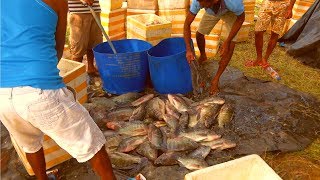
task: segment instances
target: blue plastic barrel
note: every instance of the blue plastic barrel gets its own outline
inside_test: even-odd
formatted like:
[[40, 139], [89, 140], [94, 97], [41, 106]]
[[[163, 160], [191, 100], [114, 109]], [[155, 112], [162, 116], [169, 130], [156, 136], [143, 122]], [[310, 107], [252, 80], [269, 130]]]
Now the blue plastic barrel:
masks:
[[146, 83], [146, 78], [148, 74], [148, 59], [147, 52], [152, 46], [151, 44], [145, 41], [136, 39], [126, 39], [122, 40], [112, 41], [113, 44], [118, 54], [114, 54], [111, 48], [107, 42], [102, 43], [93, 48], [93, 50], [96, 62], [103, 84], [103, 89], [110, 93], [115, 94], [122, 94], [130, 92], [138, 92], [144, 90]]
[[186, 50], [184, 40], [183, 38], [168, 38], [163, 40], [155, 46], [151, 48], [148, 52], [149, 67], [151, 79], [154, 87], [156, 91], [162, 94], [175, 93], [180, 93], [184, 94], [192, 91], [192, 81], [190, 68], [188, 63], [186, 59]]

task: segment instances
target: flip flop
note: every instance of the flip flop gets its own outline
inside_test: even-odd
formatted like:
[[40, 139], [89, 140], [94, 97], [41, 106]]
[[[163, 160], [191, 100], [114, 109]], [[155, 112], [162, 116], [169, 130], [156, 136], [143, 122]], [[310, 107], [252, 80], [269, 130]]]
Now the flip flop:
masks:
[[256, 61], [250, 60], [249, 60], [245, 62], [244, 65], [246, 67], [256, 67], [261, 65], [261, 63], [256, 63]]

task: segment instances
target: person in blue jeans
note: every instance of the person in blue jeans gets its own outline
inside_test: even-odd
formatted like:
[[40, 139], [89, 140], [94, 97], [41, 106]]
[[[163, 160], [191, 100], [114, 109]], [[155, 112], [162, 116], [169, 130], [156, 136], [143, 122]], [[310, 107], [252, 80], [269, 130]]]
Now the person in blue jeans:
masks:
[[189, 63], [194, 60], [195, 60], [194, 53], [191, 47], [191, 33], [190, 26], [200, 9], [204, 8], [206, 11], [202, 18], [196, 33], [196, 37], [197, 43], [200, 53], [199, 62], [203, 62], [207, 60], [205, 49], [205, 40], [204, 35], [208, 35], [220, 19], [224, 21], [229, 32], [230, 32], [219, 51], [220, 51], [221, 61], [220, 59], [218, 71], [211, 82], [210, 93], [213, 95], [219, 93], [219, 81], [220, 77], [224, 71], [230, 60], [233, 54], [234, 49], [237, 36], [236, 36], [242, 25], [245, 19], [244, 6], [242, 0], [193, 0], [189, 11], [185, 20], [184, 27], [184, 38], [186, 46], [186, 57]]
[[[62, 79], [59, 75], [59, 71], [57, 67], [58, 62], [62, 56], [65, 40], [68, 6], [67, 2], [63, 0], [11, 0], [1, 3], [1, 45], [0, 80], [0, 119], [11, 135], [26, 154], [27, 159], [38, 179], [47, 179], [45, 159], [42, 146], [43, 138], [43, 134], [50, 136], [57, 144], [80, 162], [84, 162], [89, 161], [95, 171], [101, 178], [106, 180], [115, 179], [109, 158], [104, 146], [106, 141], [104, 135], [90, 116], [87, 110], [76, 101], [73, 95], [66, 87]], [[92, 4], [92, 0], [86, 0], [87, 4]]]

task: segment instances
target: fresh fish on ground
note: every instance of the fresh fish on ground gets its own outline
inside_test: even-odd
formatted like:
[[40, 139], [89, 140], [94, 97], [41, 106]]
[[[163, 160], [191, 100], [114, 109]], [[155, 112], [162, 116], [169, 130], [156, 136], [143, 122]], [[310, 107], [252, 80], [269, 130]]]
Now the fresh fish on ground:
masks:
[[155, 126], [152, 124], [149, 125], [148, 134], [148, 139], [151, 144], [152, 145], [157, 149], [161, 149], [163, 144], [163, 135], [160, 129]]
[[152, 161], [155, 161], [157, 159], [158, 155], [158, 150], [152, 147], [150, 142], [147, 141], [145, 142], [140, 145], [139, 146], [136, 150], [137, 153], [147, 158]]
[[162, 154], [154, 161], [155, 166], [156, 165], [161, 165], [168, 166], [178, 164], [177, 158], [183, 154], [179, 152], [167, 152]]
[[107, 138], [115, 135], [119, 135], [118, 134], [116, 131], [112, 130], [107, 130], [103, 131], [103, 133], [106, 139]]
[[122, 135], [134, 136], [147, 135], [148, 131], [148, 127], [141, 121], [129, 121], [131, 122], [127, 122], [121, 129], [119, 129], [118, 133]]
[[147, 140], [147, 136], [133, 136], [135, 137], [130, 137], [122, 140], [119, 145], [117, 150], [120, 152], [129, 152], [135, 149], [141, 144]]
[[218, 147], [218, 150], [221, 150], [228, 149], [236, 147], [236, 143], [231, 141], [231, 140], [224, 139], [223, 143], [222, 141], [222, 146]]
[[164, 114], [164, 120], [169, 128], [171, 128], [171, 132], [176, 132], [177, 129], [179, 124], [178, 119], [177, 119], [173, 116], [168, 114]]
[[206, 98], [198, 102], [196, 102], [190, 105], [193, 107], [195, 107], [201, 105], [206, 105], [215, 104], [222, 105], [226, 102], [225, 101], [223, 98], [216, 96], [212, 96], [214, 97]]
[[172, 94], [168, 94], [168, 99], [171, 104], [180, 112], [184, 112], [188, 111], [188, 107], [185, 101], [180, 97], [176, 95]]
[[199, 113], [190, 112], [189, 114], [188, 112], [188, 118], [189, 116], [188, 123], [188, 127], [191, 128], [195, 127], [198, 123], [198, 115]]
[[179, 128], [180, 130], [184, 130], [188, 128], [189, 120], [189, 116], [187, 112], [182, 112], [180, 117], [179, 120]]
[[144, 119], [146, 113], [146, 109], [144, 104], [141, 105], [134, 110], [130, 118], [129, 117], [129, 121], [137, 120], [141, 120], [140, 121]]
[[94, 97], [93, 99], [92, 97], [90, 101], [97, 107], [102, 107], [106, 109], [107, 111], [107, 109], [111, 109], [115, 107], [116, 105], [117, 104], [108, 98], [104, 97]]
[[108, 154], [110, 158], [111, 163], [117, 168], [120, 169], [131, 169], [138, 164], [142, 162], [142, 158], [128, 154], [119, 152], [112, 152]]
[[154, 97], [154, 94], [149, 94], [145, 95], [140, 98], [136, 100], [131, 103], [132, 106], [138, 106], [150, 100]]
[[199, 143], [201, 144], [201, 145], [210, 147], [212, 150], [219, 148], [223, 146], [224, 139], [222, 138], [220, 139], [219, 139], [211, 141], [203, 142], [205, 141]]
[[155, 121], [151, 118], [147, 118], [143, 120], [144, 124], [148, 125], [154, 122]]
[[165, 115], [165, 105], [164, 101], [159, 98], [160, 97], [156, 97], [152, 99], [147, 103], [146, 109], [147, 111], [147, 117], [150, 117], [155, 119], [162, 120], [163, 118], [164, 113]]
[[178, 161], [180, 166], [183, 167], [184, 167], [190, 170], [197, 170], [202, 169], [208, 167], [208, 165], [205, 160], [196, 158], [184, 157], [178, 157], [177, 160]]
[[222, 128], [232, 120], [233, 116], [233, 110], [232, 106], [228, 104], [224, 104], [221, 108], [219, 113], [217, 117], [218, 125], [221, 129]]
[[131, 108], [121, 108], [119, 109], [118, 109], [107, 114], [107, 117], [106, 115], [105, 121], [124, 121], [129, 120], [129, 119], [131, 116], [133, 112], [133, 109]]
[[196, 158], [205, 159], [210, 152], [211, 151], [211, 147], [207, 146], [200, 146], [200, 147], [191, 152], [188, 156], [188, 157], [192, 158]]
[[112, 98], [112, 101], [118, 104], [125, 104], [130, 103], [136, 100], [141, 97], [141, 94], [134, 92], [128, 92], [130, 93], [123, 94]]
[[109, 121], [111, 122], [107, 122], [106, 125], [107, 128], [110, 129], [117, 131], [121, 128], [125, 126], [126, 122], [122, 121]]
[[106, 147], [110, 148], [114, 147], [118, 147], [120, 143], [123, 139], [124, 138], [120, 135], [116, 135], [106, 138], [106, 144], [105, 142]]
[[206, 130], [196, 130], [192, 131], [179, 133], [181, 134], [179, 135], [190, 139], [197, 142], [204, 141], [211, 141], [215, 139], [219, 139], [221, 136], [222, 135], [218, 135], [212, 132], [210, 132]]
[[182, 137], [177, 137], [175, 138], [168, 138], [167, 141], [167, 150], [170, 151], [183, 151], [196, 149], [199, 145], [194, 141], [188, 138]]
[[160, 127], [166, 126], [167, 125], [165, 121], [155, 121], [153, 124], [157, 127], [159, 128]]
[[166, 113], [171, 115], [178, 119], [179, 119], [180, 115], [180, 114], [171, 103], [170, 103], [167, 99], [165, 103], [166, 107]]
[[198, 121], [200, 124], [201, 125], [205, 125], [205, 127], [210, 128], [214, 123], [214, 121], [219, 112], [220, 108], [220, 105], [214, 104], [209, 104], [211, 105], [203, 106], [201, 107], [200, 112], [198, 117]]

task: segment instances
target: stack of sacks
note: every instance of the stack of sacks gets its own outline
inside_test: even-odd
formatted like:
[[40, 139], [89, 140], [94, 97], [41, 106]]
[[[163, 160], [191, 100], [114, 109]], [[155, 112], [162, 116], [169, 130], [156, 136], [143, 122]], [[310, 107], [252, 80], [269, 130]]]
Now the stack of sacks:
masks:
[[139, 15], [132, 15], [127, 17], [127, 38], [130, 39], [139, 39], [150, 42], [154, 47], [157, 44], [162, 40], [171, 37], [172, 27], [171, 22], [154, 14], [143, 14]]
[[158, 1], [156, 0], [127, 0], [127, 16], [133, 15], [146, 14], [158, 14]]
[[[100, 16], [102, 25], [104, 29], [108, 35], [110, 39], [111, 40], [115, 40], [124, 39], [126, 36], [125, 21], [126, 23], [126, 8], [122, 7], [123, 0], [100, 0], [101, 12]], [[106, 41], [105, 38], [104, 41]]]
[[[205, 35], [206, 43], [206, 54], [208, 58], [212, 58], [213, 57], [217, 54], [219, 46], [220, 39], [220, 35], [222, 30], [223, 22], [221, 19], [215, 26], [212, 30], [209, 35]], [[196, 55], [199, 55], [200, 53], [197, 45], [196, 38], [196, 33], [203, 15], [204, 15], [205, 11], [205, 9], [201, 9], [196, 16], [194, 20], [191, 25], [191, 34], [195, 50]], [[192, 0], [190, 1], [190, 5], [192, 4]], [[189, 10], [190, 9], [186, 10], [189, 11]]]
[[172, 23], [172, 34], [179, 36], [183, 36], [183, 30], [184, 22], [186, 17], [187, 9], [189, 5], [189, 0], [158, 0], [159, 10], [159, 16], [164, 18]]

